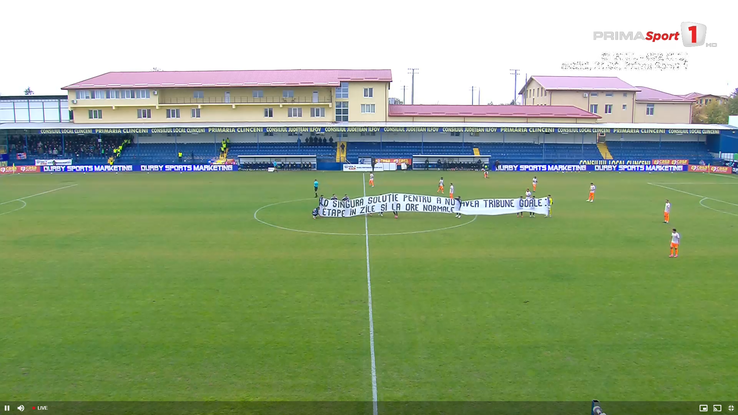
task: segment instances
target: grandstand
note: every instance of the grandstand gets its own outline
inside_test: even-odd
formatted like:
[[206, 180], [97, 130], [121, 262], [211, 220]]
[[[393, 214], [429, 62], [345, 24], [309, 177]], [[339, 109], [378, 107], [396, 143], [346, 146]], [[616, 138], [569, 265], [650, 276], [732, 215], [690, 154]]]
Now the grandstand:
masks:
[[[577, 163], [581, 160], [604, 160], [596, 144], [541, 144], [513, 142], [501, 143], [479, 142], [431, 142], [427, 143], [395, 141], [382, 143], [357, 141], [347, 143], [347, 162], [355, 163], [361, 158], [371, 157], [402, 158], [428, 154], [473, 155], [475, 147], [482, 154], [489, 155], [492, 160], [508, 163]], [[135, 142], [124, 149], [121, 156], [116, 162], [120, 164], [136, 164], [175, 163], [180, 162], [178, 153], [183, 152], [182, 163], [206, 164], [219, 155], [219, 148], [214, 142], [204, 143], [145, 143]], [[689, 159], [691, 163], [710, 162], [714, 160], [704, 142], [640, 141], [615, 141], [607, 143], [614, 160]], [[34, 137], [26, 152], [26, 160], [14, 160], [17, 165], [33, 165], [35, 159], [72, 159], [75, 164], [105, 164], [114, 145], [118, 145], [120, 140], [109, 139], [101, 143], [75, 145], [76, 140], [88, 140], [84, 138], [67, 138], [63, 151], [60, 141], [54, 137]], [[265, 155], [272, 154], [295, 155], [316, 155], [319, 160], [333, 160], [336, 153], [336, 144], [309, 145], [293, 142], [237, 142], [231, 144], [229, 155], [233, 157], [240, 155]], [[11, 154], [26, 147], [18, 140], [10, 140]], [[80, 154], [79, 147], [86, 147]]]

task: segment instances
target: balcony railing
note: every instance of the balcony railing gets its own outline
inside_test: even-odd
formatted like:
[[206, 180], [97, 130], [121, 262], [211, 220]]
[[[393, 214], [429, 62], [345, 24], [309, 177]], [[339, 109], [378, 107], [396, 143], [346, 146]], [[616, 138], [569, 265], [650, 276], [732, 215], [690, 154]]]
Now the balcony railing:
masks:
[[265, 97], [261, 98], [245, 97], [231, 97], [227, 99], [224, 97], [188, 98], [160, 98], [159, 105], [175, 104], [191, 104], [195, 105], [200, 104], [305, 104], [316, 103], [327, 104], [332, 102], [331, 97], [321, 97], [317, 99], [309, 97], [294, 97], [290, 98], [276, 97]]

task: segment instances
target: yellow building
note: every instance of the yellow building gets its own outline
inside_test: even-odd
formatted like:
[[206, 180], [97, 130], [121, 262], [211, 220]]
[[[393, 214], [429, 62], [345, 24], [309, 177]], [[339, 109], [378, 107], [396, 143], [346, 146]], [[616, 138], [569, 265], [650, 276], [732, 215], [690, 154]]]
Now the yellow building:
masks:
[[306, 125], [312, 123], [387, 122], [389, 85], [392, 79], [390, 70], [278, 70], [264, 71], [249, 71], [147, 72], [111, 72], [67, 86], [69, 105], [75, 124], [240, 122], [273, 122]]
[[695, 106], [704, 106], [712, 102], [716, 102], [720, 104], [724, 104], [728, 102], [729, 97], [725, 96], [710, 94], [704, 94], [693, 92], [685, 95], [681, 95], [681, 97], [689, 99], [693, 101]]
[[691, 99], [670, 94], [644, 87], [635, 87], [615, 77], [544, 76], [532, 76], [520, 91], [525, 105], [573, 106], [600, 116], [598, 123], [649, 123], [672, 124], [687, 124], [691, 122]]

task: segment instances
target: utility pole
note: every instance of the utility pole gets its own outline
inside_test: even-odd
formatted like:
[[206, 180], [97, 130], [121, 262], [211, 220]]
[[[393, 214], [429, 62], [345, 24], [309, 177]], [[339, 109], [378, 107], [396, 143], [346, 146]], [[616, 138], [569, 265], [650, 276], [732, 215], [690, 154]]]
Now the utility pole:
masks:
[[481, 105], [481, 88], [478, 88], [478, 105]]
[[419, 68], [408, 68], [408, 74], [411, 74], [411, 105], [414, 105], [414, 78], [417, 73], [418, 75]]
[[519, 74], [519, 69], [510, 69], [511, 71], [510, 75], [514, 75], [515, 83], [514, 87], [515, 89], [514, 94], [514, 98], [513, 102], [517, 105], [517, 97], [518, 93], [517, 88], [517, 78]]
[[475, 88], [473, 85], [471, 88], [471, 94], [472, 100], [471, 104], [474, 105], [474, 92]]
[[403, 105], [406, 105], [406, 95], [405, 97], [406, 86], [404, 85], [402, 86], [403, 94]]

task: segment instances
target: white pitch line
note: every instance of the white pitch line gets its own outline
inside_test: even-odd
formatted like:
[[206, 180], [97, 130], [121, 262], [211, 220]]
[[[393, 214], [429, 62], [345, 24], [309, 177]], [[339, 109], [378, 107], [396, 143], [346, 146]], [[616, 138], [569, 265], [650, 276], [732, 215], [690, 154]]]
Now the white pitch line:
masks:
[[669, 182], [665, 183], [659, 183], [657, 184], [666, 185], [738, 185], [738, 182], [729, 182], [717, 183], [713, 182], [703, 183], [697, 183], [691, 182], [693, 183], [679, 182], [680, 183], [672, 182]]
[[706, 200], [710, 200], [710, 198], [702, 198], [699, 203], [701, 206], [714, 211], [725, 214], [736, 216], [738, 216], [738, 214], [729, 212], [727, 212], [713, 208], [704, 204], [703, 202]]
[[39, 193], [24, 197], [0, 203], [0, 205], [4, 205], [10, 203], [20, 201], [42, 195], [54, 192], [72, 187], [79, 185], [75, 183], [70, 185], [54, 189]]
[[[377, 386], [376, 363], [375, 355], [374, 332], [373, 317], [371, 279], [370, 268], [369, 240], [368, 225], [368, 216], [365, 214], [365, 231], [366, 253], [367, 282], [368, 288], [368, 302], [370, 338], [371, 364], [372, 391], [373, 405], [373, 415], [378, 415], [378, 397]], [[366, 197], [366, 189], [365, 174], [362, 172], [362, 180], [364, 197]]]
[[702, 198], [699, 203], [701, 206], [717, 212], [731, 215], [738, 216], [737, 214], [726, 212], [716, 209], [712, 208], [702, 203], [706, 200], [712, 200], [738, 207], [738, 204], [733, 203], [714, 198], [709, 197], [677, 189], [662, 185], [648, 182], [647, 184], [686, 194], [689, 195]]
[[0, 212], [0, 216], [1, 216], [18, 211], [26, 207], [27, 206], [26, 202], [22, 200], [17, 200], [22, 203], [23, 203], [23, 206], [13, 210], [1, 213]]

